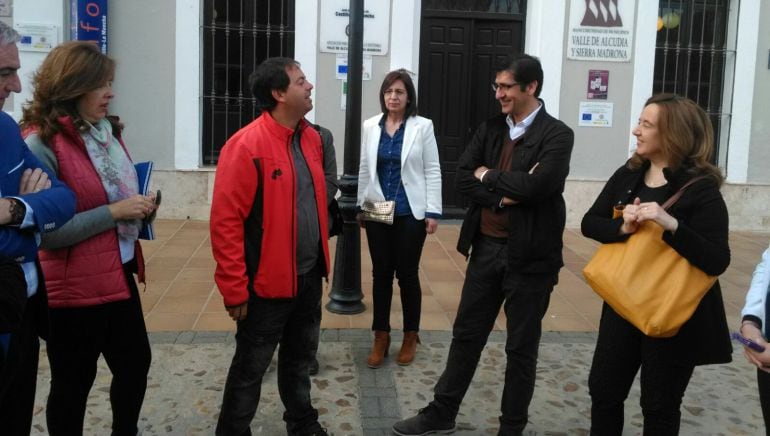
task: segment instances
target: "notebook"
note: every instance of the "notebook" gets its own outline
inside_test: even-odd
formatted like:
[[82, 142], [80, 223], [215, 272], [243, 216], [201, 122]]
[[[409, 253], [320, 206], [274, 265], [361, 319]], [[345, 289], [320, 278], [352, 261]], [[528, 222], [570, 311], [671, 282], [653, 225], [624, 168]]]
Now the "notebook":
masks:
[[[150, 188], [150, 183], [153, 166], [153, 161], [147, 161], [143, 162], [135, 163], [135, 167], [138, 179], [139, 187], [139, 193], [142, 195], [148, 195]], [[153, 223], [151, 222], [143, 221], [143, 225], [139, 235], [139, 239], [151, 240], [155, 239], [154, 234]]]

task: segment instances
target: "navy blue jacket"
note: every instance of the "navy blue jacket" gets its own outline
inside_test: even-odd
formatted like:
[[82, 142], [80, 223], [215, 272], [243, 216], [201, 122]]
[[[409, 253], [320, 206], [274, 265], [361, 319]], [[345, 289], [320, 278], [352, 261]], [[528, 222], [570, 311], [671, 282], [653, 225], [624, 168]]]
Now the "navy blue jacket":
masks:
[[[75, 197], [71, 190], [65, 185], [32, 154], [21, 137], [18, 125], [10, 116], [0, 111], [0, 196], [7, 197], [13, 196], [21, 198], [32, 208], [34, 215], [34, 228], [22, 229], [12, 226], [0, 226], [0, 254], [13, 258], [20, 263], [31, 262], [37, 258], [38, 245], [34, 233], [48, 232], [59, 228], [73, 216], [75, 211]], [[52, 188], [33, 193], [18, 195], [21, 176], [26, 168], [41, 168], [46, 172], [52, 183]]]

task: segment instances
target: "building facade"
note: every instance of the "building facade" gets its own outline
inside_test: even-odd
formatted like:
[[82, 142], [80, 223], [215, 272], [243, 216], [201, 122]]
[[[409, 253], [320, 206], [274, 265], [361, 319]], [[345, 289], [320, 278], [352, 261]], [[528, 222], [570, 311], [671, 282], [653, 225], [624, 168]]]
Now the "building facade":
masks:
[[[366, 0], [362, 120], [379, 112], [378, 91], [383, 76], [392, 69], [405, 68], [414, 73], [420, 113], [434, 120], [443, 164], [445, 210], [460, 215], [464, 201], [453, 194], [453, 166], [477, 124], [497, 110], [490, 87], [493, 62], [508, 52], [525, 52], [540, 57], [545, 71], [543, 97], [547, 110], [574, 129], [576, 141], [566, 191], [569, 226], [576, 226], [610, 174], [627, 159], [636, 145], [631, 131], [647, 98], [655, 92], [676, 92], [694, 99], [708, 111], [718, 135], [717, 162], [728, 180], [723, 189], [734, 230], [770, 230], [770, 173], [765, 168], [770, 161], [770, 119], [763, 108], [770, 96], [770, 2], [758, 0], [545, 0], [423, 0]], [[345, 118], [345, 29], [348, 0], [106, 0], [108, 51], [118, 62], [112, 111], [126, 124], [125, 137], [134, 159], [155, 161], [154, 185], [165, 192], [161, 217], [207, 219], [218, 152], [228, 135], [256, 115], [245, 78], [263, 57], [281, 55], [297, 58], [312, 84], [315, 108], [307, 117], [334, 132], [340, 171], [343, 157]], [[59, 41], [68, 39], [71, 22], [69, 0], [12, 0], [9, 16], [0, 17], [23, 30], [40, 23], [57, 30]], [[23, 91], [8, 108], [18, 117], [23, 103], [31, 94], [28, 77], [47, 53], [21, 50]]]

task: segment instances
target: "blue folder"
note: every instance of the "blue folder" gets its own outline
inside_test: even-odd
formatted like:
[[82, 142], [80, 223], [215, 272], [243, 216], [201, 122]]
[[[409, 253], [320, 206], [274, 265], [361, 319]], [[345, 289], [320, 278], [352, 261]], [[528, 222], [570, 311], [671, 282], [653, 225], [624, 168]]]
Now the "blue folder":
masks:
[[[150, 186], [150, 182], [153, 166], [153, 161], [147, 161], [143, 162], [135, 163], [136, 174], [137, 172], [139, 187], [139, 193], [142, 195], [148, 195]], [[151, 240], [155, 240], [153, 225], [153, 223], [144, 221], [139, 236], [140, 239]]]

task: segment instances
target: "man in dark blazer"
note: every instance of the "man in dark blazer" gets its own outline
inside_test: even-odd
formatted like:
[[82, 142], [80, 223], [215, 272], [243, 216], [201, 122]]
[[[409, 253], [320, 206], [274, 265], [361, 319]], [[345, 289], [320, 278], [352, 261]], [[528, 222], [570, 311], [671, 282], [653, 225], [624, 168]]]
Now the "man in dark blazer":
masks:
[[421, 435], [453, 431], [461, 402], [471, 382], [487, 339], [502, 305], [507, 319], [506, 367], [501, 409], [499, 435], [520, 435], [527, 424], [528, 408], [534, 390], [538, 347], [541, 334], [541, 323], [562, 266], [562, 236], [566, 219], [566, 207], [562, 196], [574, 139], [572, 130], [546, 112], [544, 102], [538, 98], [543, 85], [543, 72], [539, 59], [526, 55], [517, 55], [508, 58], [498, 66], [492, 88], [503, 112], [488, 120], [479, 127], [459, 161], [456, 182], [458, 191], [471, 200], [458, 241], [458, 251], [470, 257], [453, 331], [453, 337], [445, 369], [436, 386], [433, 401], [417, 415], [396, 423], [392, 429], [397, 435]]

